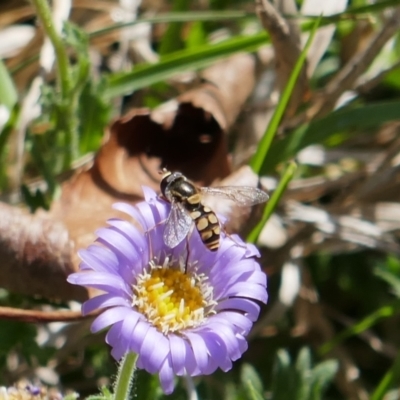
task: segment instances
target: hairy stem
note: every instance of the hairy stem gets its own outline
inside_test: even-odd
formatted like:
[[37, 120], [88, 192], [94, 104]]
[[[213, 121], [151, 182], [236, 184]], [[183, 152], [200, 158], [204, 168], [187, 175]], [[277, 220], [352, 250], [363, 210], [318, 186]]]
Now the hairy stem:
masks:
[[120, 364], [114, 389], [114, 400], [125, 400], [129, 398], [130, 393], [131, 389], [132, 381], [136, 368], [137, 354], [130, 352], [125, 355]]

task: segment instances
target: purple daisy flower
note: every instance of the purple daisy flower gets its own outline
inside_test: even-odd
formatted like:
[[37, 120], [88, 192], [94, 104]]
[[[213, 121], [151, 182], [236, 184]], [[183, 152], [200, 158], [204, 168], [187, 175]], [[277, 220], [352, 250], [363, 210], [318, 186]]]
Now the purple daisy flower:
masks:
[[238, 236], [228, 237], [222, 234], [219, 251], [208, 252], [195, 229], [182, 243], [172, 249], [166, 246], [163, 239], [164, 223], [170, 210], [170, 204], [158, 198], [154, 191], [144, 187], [145, 201], [133, 206], [121, 203], [114, 204], [115, 208], [126, 213], [134, 219], [134, 223], [118, 219], [109, 220], [109, 227], [99, 229], [97, 242], [79, 253], [82, 260], [80, 272], [69, 275], [68, 282], [101, 290], [103, 293], [85, 302], [82, 308], [83, 315], [98, 309], [105, 309], [94, 321], [91, 328], [93, 333], [111, 326], [106, 336], [106, 341], [112, 348], [112, 356], [119, 361], [127, 351], [138, 354], [137, 366], [153, 374], [158, 373], [163, 391], [169, 394], [174, 390], [174, 376], [188, 375], [192, 376], [212, 374], [218, 367], [227, 372], [248, 347], [245, 338], [261, 311], [258, 302], [267, 302], [266, 277], [253, 257], [260, 256], [254, 245], [245, 244]]

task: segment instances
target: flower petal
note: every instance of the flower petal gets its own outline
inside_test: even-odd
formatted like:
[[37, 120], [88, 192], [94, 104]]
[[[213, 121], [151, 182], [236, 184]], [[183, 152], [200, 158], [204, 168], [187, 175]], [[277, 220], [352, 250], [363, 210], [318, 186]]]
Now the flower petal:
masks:
[[149, 322], [139, 321], [136, 325], [132, 333], [130, 340], [130, 350], [140, 355], [140, 350], [147, 333], [150, 327]]
[[195, 376], [200, 374], [200, 371], [197, 365], [197, 363], [194, 354], [193, 349], [188, 341], [184, 340], [185, 350], [185, 370], [186, 374], [191, 376]]
[[246, 317], [248, 317], [251, 321], [255, 321], [258, 317], [260, 309], [260, 307], [258, 304], [251, 300], [243, 298], [229, 298], [219, 302], [215, 309], [218, 310], [236, 310], [241, 311], [246, 313]]
[[94, 270], [100, 272], [116, 272], [118, 264], [118, 260], [114, 253], [110, 251], [110, 250], [98, 245], [92, 245], [85, 249], [79, 250], [78, 254], [83, 261]]
[[206, 345], [201, 335], [196, 333], [186, 332], [185, 331], [185, 335], [190, 342], [191, 347], [193, 351], [196, 362], [200, 372], [201, 373], [206, 370], [209, 362], [209, 358]]
[[154, 190], [149, 187], [145, 186], [142, 186], [143, 194], [144, 194], [144, 198], [146, 202], [150, 202], [153, 200], [157, 199], [157, 194]]
[[241, 355], [235, 335], [231, 328], [225, 323], [219, 323], [218, 319], [209, 318], [211, 319], [207, 325], [208, 330], [213, 332], [222, 340], [225, 345], [230, 359], [234, 360], [239, 359]]
[[174, 334], [169, 334], [168, 339], [170, 344], [170, 348], [172, 364], [173, 370], [176, 375], [182, 375], [185, 371], [186, 348], [183, 339]]
[[146, 230], [146, 223], [144, 217], [136, 207], [126, 203], [118, 202], [119, 203], [115, 203], [111, 206], [115, 209], [118, 210], [127, 214], [140, 224], [140, 226], [143, 231]]
[[83, 286], [90, 287], [105, 291], [111, 293], [131, 296], [131, 291], [129, 287], [122, 278], [118, 275], [108, 273], [94, 272], [80, 272], [69, 275], [67, 279], [69, 283], [75, 284]]
[[242, 335], [247, 335], [252, 327], [252, 322], [246, 317], [236, 312], [227, 311], [221, 312], [216, 315], [212, 316], [213, 322], [229, 323], [240, 329], [235, 329], [235, 331], [239, 331]]
[[140, 356], [141, 356], [144, 368], [150, 373], [153, 374], [157, 372], [160, 368], [168, 353], [170, 349], [168, 340], [162, 333], [158, 331], [152, 326], [150, 326], [144, 338], [142, 345], [140, 349]]
[[135, 248], [137, 252], [141, 254], [147, 251], [147, 243], [142, 233], [133, 225], [127, 221], [114, 218], [106, 221], [111, 226], [117, 229], [120, 233], [124, 235]]
[[142, 216], [143, 216], [145, 225], [144, 224], [144, 229], [146, 232], [154, 228], [157, 224], [157, 222], [153, 213], [152, 207], [148, 203], [144, 202], [141, 202], [136, 204], [136, 208], [138, 209]]
[[[160, 346], [155, 346], [153, 351], [148, 362], [148, 371], [155, 371], [151, 373], [155, 373], [159, 371], [163, 362], [164, 362], [166, 357], [170, 354], [170, 349], [168, 343], [159, 347]], [[167, 341], [166, 337], [164, 339]]]
[[96, 318], [93, 322], [91, 326], [91, 333], [95, 333], [105, 328], [106, 327], [116, 323], [124, 319], [132, 311], [126, 307], [114, 307], [105, 311]]
[[123, 323], [123, 321], [119, 321], [111, 327], [107, 333], [106, 338], [106, 343], [107, 343], [113, 346], [111, 350], [111, 354], [114, 359], [118, 361], [124, 356], [127, 350], [126, 345], [127, 344], [120, 340], [119, 339], [121, 335], [121, 327]]
[[265, 286], [250, 283], [246, 282], [238, 282], [233, 285], [225, 292], [225, 296], [243, 297], [250, 298], [266, 303], [267, 301], [267, 294]]
[[165, 394], [170, 394], [173, 392], [174, 386], [174, 377], [173, 373], [171, 356], [169, 355], [165, 360], [160, 370], [159, 375], [160, 383], [163, 390]]
[[119, 338], [121, 334], [121, 327], [123, 323], [123, 321], [118, 321], [120, 322], [115, 323], [108, 331], [106, 335], [105, 340], [107, 344], [112, 345], [119, 342]]
[[95, 310], [101, 308], [105, 308], [113, 306], [125, 306], [129, 307], [129, 300], [126, 298], [112, 294], [106, 293], [92, 298], [85, 302], [82, 306], [82, 315], [86, 315]]
[[227, 349], [225, 344], [223, 340], [214, 332], [207, 331], [209, 332], [203, 332], [201, 335], [207, 347], [210, 356], [217, 365], [221, 369], [226, 372], [232, 368], [232, 363], [227, 353]]
[[130, 263], [135, 262], [140, 255], [136, 252], [135, 248], [126, 237], [113, 227], [108, 228], [100, 228], [95, 232], [99, 239], [103, 240], [99, 242], [104, 242], [109, 247], [120, 257], [124, 258]]
[[248, 348], [248, 344], [246, 339], [241, 335], [236, 335], [236, 338], [238, 342], [239, 348], [242, 355]]
[[[108, 341], [106, 342], [112, 346], [112, 356], [117, 360], [121, 359], [129, 350], [130, 346], [131, 337], [135, 327], [141, 316], [140, 314], [132, 310], [129, 314], [127, 314], [123, 321], [119, 322], [120, 328], [119, 336], [113, 336], [107, 337]], [[110, 332], [112, 328], [108, 331]]]
[[246, 248], [245, 256], [246, 258], [257, 257], [257, 258], [261, 256], [259, 251], [255, 245], [250, 243], [247, 243], [246, 246], [247, 250]]

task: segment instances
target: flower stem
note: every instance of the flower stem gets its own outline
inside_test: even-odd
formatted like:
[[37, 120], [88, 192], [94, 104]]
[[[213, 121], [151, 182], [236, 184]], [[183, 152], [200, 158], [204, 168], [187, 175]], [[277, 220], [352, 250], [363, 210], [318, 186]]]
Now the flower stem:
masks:
[[136, 368], [137, 354], [130, 352], [125, 355], [120, 364], [117, 377], [115, 384], [114, 391], [114, 400], [124, 400], [128, 399], [131, 389], [132, 378], [133, 378]]
[[73, 159], [77, 157], [78, 147], [76, 110], [77, 106], [73, 100], [73, 96], [71, 95], [73, 83], [72, 84], [71, 69], [65, 44], [57, 31], [53, 20], [51, 11], [47, 0], [32, 0], [32, 2], [46, 34], [49, 38], [54, 48], [58, 73], [57, 74], [57, 81], [60, 93], [60, 99], [57, 128], [59, 129], [60, 133], [64, 135], [64, 142], [66, 145], [66, 150], [63, 165], [64, 169], [70, 168]]
[[191, 376], [189, 375], [185, 375], [184, 378], [185, 378], [187, 393], [187, 399], [190, 400], [198, 400], [198, 397], [193, 380]]
[[59, 84], [61, 92], [62, 98], [66, 98], [69, 93], [71, 84], [69, 66], [69, 62], [65, 46], [62, 40], [58, 34], [54, 25], [50, 8], [47, 0], [32, 0], [42, 24], [43, 28], [53, 45], [56, 56], [57, 63]]

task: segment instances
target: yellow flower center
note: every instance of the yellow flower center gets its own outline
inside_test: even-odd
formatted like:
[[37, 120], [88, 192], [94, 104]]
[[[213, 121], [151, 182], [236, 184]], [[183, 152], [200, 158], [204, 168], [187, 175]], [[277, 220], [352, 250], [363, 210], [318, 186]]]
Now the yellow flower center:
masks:
[[165, 334], [182, 330], [188, 328], [192, 328], [201, 324], [207, 315], [214, 312], [212, 309], [215, 304], [212, 300], [212, 291], [207, 283], [206, 285], [204, 275], [190, 274], [181, 269], [170, 268], [168, 258], [163, 266], [157, 265], [153, 262], [150, 262], [150, 271], [146, 271], [138, 277], [136, 285], [133, 286], [135, 296], [132, 303], [147, 319], [151, 323], [159, 330]]

